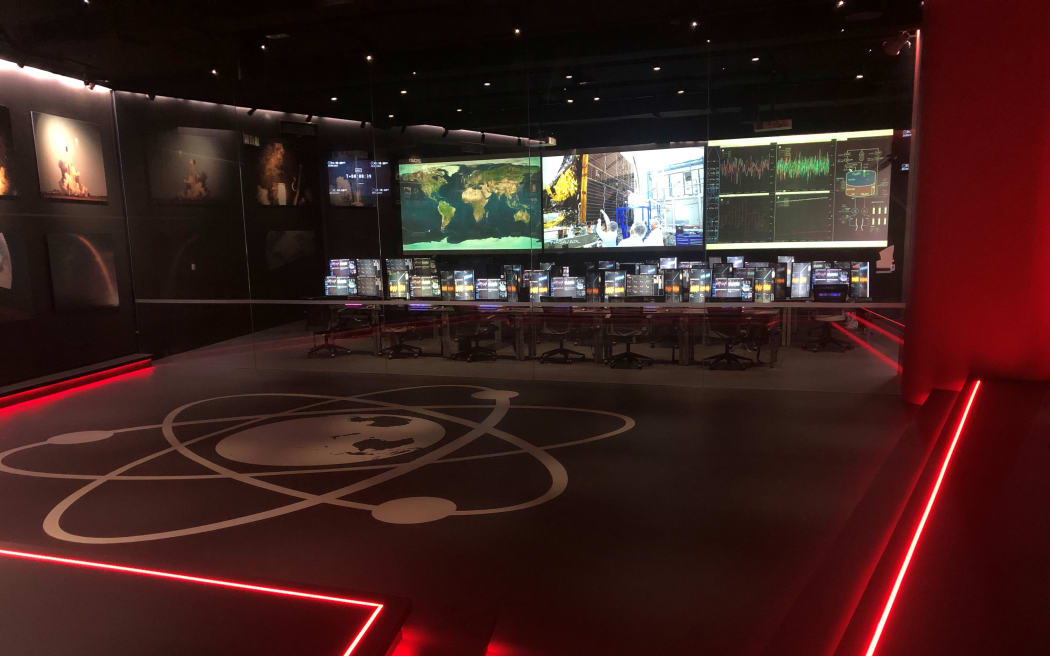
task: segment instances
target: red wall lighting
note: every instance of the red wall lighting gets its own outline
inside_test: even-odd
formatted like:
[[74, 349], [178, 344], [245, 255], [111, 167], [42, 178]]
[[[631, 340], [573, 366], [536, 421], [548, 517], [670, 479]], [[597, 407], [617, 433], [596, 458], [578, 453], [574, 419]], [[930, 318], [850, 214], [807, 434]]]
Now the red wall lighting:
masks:
[[972, 386], [957, 427], [952, 438], [920, 519], [915, 529], [907, 551], [903, 560], [900, 565], [896, 578], [884, 606], [881, 616], [876, 626], [864, 656], [874, 656], [900, 588], [936, 499], [945, 475], [968, 417], [970, 410], [981, 384], [981, 380], [975, 380]]
[[374, 623], [384, 607], [381, 603], [353, 599], [334, 596], [211, 578], [97, 562], [4, 549], [0, 549], [0, 557], [6, 557], [71, 566], [90, 568], [140, 576], [152, 577], [247, 591], [307, 599], [331, 603], [373, 608], [372, 613], [342, 654], [342, 656], [350, 656], [355, 650]]

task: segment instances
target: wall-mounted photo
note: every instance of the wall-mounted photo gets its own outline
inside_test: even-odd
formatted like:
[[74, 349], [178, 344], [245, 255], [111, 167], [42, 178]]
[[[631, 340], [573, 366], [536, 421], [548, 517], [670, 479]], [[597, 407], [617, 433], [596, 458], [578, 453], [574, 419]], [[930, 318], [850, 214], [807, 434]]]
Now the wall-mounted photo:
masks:
[[315, 232], [307, 230], [288, 230], [286, 231], [267, 231], [265, 239], [266, 243], [265, 250], [266, 265], [268, 270], [273, 271], [309, 258], [317, 253], [317, 241]]
[[90, 308], [119, 307], [120, 304], [112, 235], [104, 234], [52, 233], [47, 235], [47, 239], [54, 304], [57, 310], [68, 310]]
[[17, 189], [14, 183], [11, 165], [13, 158], [13, 143], [10, 112], [6, 107], [0, 106], [0, 197], [9, 197], [17, 195]]
[[237, 151], [238, 133], [225, 130], [219, 130], [180, 127], [159, 133], [154, 138], [148, 159], [150, 197], [156, 202], [195, 203], [224, 202], [231, 200], [238, 192], [238, 156]]
[[257, 204], [265, 206], [300, 206], [315, 203], [314, 181], [316, 177], [315, 164], [298, 146], [294, 140], [263, 140], [260, 146], [249, 149], [249, 158], [254, 164], [250, 180], [252, 184], [250, 188]]
[[[24, 277], [26, 269], [24, 265], [25, 255], [18, 247], [15, 234], [0, 232], [0, 323], [25, 319], [32, 317], [32, 301], [30, 289]], [[15, 270], [16, 259], [21, 263], [18, 274]]]
[[101, 136], [99, 129], [95, 124], [37, 112], [32, 112], [39, 181], [41, 194], [49, 199], [91, 202], [107, 202], [108, 195]]

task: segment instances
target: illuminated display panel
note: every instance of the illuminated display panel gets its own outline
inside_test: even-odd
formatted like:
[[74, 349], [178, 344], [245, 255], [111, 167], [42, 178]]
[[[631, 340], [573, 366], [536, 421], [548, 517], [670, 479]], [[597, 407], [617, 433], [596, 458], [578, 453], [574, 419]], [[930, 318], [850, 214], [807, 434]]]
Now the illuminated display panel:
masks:
[[543, 247], [547, 250], [590, 248], [671, 247], [699, 247], [703, 245], [704, 147], [698, 146], [650, 150], [578, 153], [542, 157], [543, 185]]
[[704, 232], [708, 250], [730, 249], [884, 247], [888, 246], [888, 217], [890, 202], [892, 129], [804, 135], [786, 135], [708, 142], [704, 189]]

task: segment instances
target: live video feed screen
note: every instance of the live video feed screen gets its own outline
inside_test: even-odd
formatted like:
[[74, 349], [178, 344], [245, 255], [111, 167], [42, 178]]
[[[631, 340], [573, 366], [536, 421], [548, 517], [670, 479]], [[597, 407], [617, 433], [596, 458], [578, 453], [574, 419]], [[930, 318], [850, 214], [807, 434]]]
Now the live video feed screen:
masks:
[[887, 247], [894, 132], [890, 130], [801, 135], [784, 135], [709, 142], [706, 163], [704, 226], [707, 248], [711, 250], [735, 248], [802, 248]]
[[563, 298], [582, 299], [586, 298], [586, 286], [584, 277], [555, 277], [550, 279], [550, 296], [556, 298]]
[[390, 193], [390, 162], [371, 159], [366, 151], [334, 151], [330, 153], [327, 161], [329, 201], [331, 205], [343, 207], [375, 207], [377, 197]]
[[403, 251], [472, 251], [541, 249], [540, 197], [541, 167], [539, 157], [515, 157], [511, 158], [467, 160], [399, 164]]
[[626, 296], [631, 297], [646, 297], [663, 296], [664, 290], [664, 282], [662, 274], [653, 274], [627, 274], [625, 282]]
[[682, 147], [661, 149], [614, 152], [576, 153], [543, 157], [543, 248], [552, 249], [703, 246], [704, 147]]
[[410, 288], [411, 298], [416, 299], [437, 299], [441, 298], [441, 287], [439, 278], [435, 275], [412, 275], [410, 278]]
[[476, 298], [479, 300], [507, 300], [507, 282], [502, 278], [491, 278], [489, 279], [476, 279]]

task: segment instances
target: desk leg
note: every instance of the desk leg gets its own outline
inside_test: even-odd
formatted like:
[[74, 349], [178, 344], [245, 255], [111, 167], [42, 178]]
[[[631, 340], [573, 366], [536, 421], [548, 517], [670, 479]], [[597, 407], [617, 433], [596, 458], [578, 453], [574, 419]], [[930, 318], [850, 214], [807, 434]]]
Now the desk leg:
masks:
[[449, 313], [441, 313], [441, 355], [444, 357], [451, 353], [450, 320]]
[[380, 322], [383, 320], [378, 309], [373, 308], [372, 315], [371, 329], [373, 334], [373, 338], [374, 352], [377, 356], [381, 354], [383, 349], [382, 338], [382, 326]]
[[530, 314], [528, 325], [528, 354], [530, 358], [535, 358], [536, 354], [536, 331], [535, 322]]
[[684, 317], [680, 317], [676, 320], [679, 336], [679, 353], [678, 362], [681, 366], [690, 364], [692, 357], [692, 342], [689, 327], [688, 319]]
[[593, 362], [597, 365], [603, 364], [604, 332], [602, 329], [602, 321], [599, 319], [594, 322]]
[[524, 323], [523, 316], [519, 314], [513, 317], [514, 329], [514, 343], [515, 353], [517, 360], [521, 361], [525, 359], [525, 355], [524, 350], [525, 346]]

